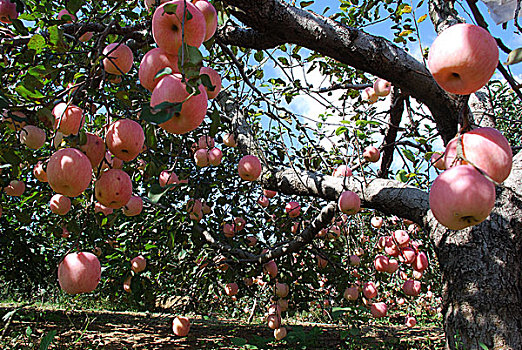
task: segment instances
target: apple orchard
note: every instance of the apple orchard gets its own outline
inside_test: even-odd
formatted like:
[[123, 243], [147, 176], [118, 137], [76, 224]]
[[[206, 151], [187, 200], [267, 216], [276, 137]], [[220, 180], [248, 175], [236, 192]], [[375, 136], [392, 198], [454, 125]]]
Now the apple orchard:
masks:
[[[516, 51], [488, 32], [487, 13], [481, 13], [474, 0], [458, 6], [452, 1], [407, 2], [293, 1], [274, 0], [70, 1], [0, 0], [1, 79], [0, 208], [0, 280], [7, 293], [47, 297], [88, 293], [85, 297], [152, 308], [157, 297], [178, 295], [187, 302], [171, 326], [177, 336], [187, 336], [190, 326], [189, 312], [204, 312], [225, 306], [231, 317], [246, 311], [262, 315], [277, 341], [286, 337], [285, 318], [302, 311], [317, 311], [321, 318], [336, 307], [346, 322], [370, 322], [389, 317], [415, 328], [416, 316], [443, 320], [447, 348], [522, 349], [522, 158], [520, 152], [521, 85], [502, 62], [512, 50], [508, 64], [516, 63]], [[431, 24], [439, 35], [429, 43], [418, 29]], [[388, 38], [372, 34], [372, 25], [385, 22]], [[520, 35], [518, 23], [513, 20], [503, 30]], [[417, 59], [411, 55], [412, 46], [422, 48]]]

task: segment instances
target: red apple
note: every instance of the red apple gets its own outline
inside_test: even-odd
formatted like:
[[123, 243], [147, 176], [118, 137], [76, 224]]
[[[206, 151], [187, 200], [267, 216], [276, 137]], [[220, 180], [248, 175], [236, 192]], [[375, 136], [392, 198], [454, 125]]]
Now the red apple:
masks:
[[4, 192], [9, 196], [21, 197], [25, 190], [26, 187], [24, 182], [16, 180], [11, 180], [13, 181], [10, 181], [9, 185], [4, 188]]
[[91, 292], [96, 288], [101, 278], [101, 266], [99, 260], [94, 254], [87, 252], [75, 252], [67, 255], [58, 267], [58, 280], [61, 288], [68, 294], [75, 294]]
[[18, 17], [18, 13], [16, 9], [16, 4], [12, 2], [9, 0], [0, 0], [0, 22], [8, 24], [12, 22], [13, 19], [17, 19]]
[[267, 317], [268, 327], [275, 330], [280, 328], [281, 324], [281, 316], [278, 314], [272, 314]]
[[254, 181], [260, 176], [262, 169], [261, 163], [257, 157], [253, 155], [245, 155], [239, 162], [238, 167], [238, 171], [239, 175], [243, 180], [250, 181]]
[[247, 236], [246, 239], [248, 241], [247, 245], [250, 246], [255, 246], [257, 242], [257, 238], [254, 236]]
[[399, 267], [399, 263], [396, 259], [392, 258], [391, 257], [388, 261], [388, 263], [385, 272], [392, 274], [396, 272], [397, 271]]
[[231, 147], [236, 147], [237, 145], [234, 134], [228, 133], [223, 136], [223, 142], [226, 146]]
[[111, 208], [105, 206], [98, 202], [95, 203], [94, 212], [97, 213], [101, 213], [105, 216], [109, 216], [107, 215], [113, 214], [114, 210]]
[[208, 136], [201, 136], [198, 140], [197, 144], [197, 148], [200, 149], [211, 149], [215, 147], [215, 141], [212, 137]]
[[179, 179], [175, 172], [162, 171], [160, 174], [159, 179], [159, 183], [161, 187], [164, 187], [171, 184], [179, 184]]
[[362, 288], [363, 294], [367, 299], [371, 299], [376, 297], [377, 295], [377, 289], [373, 282], [368, 282], [364, 284]]
[[190, 320], [186, 317], [181, 316], [177, 316], [173, 321], [173, 326], [172, 324], [173, 331], [176, 336], [183, 337], [187, 336], [190, 330]]
[[[65, 23], [72, 23], [72, 22], [77, 20], [76, 16], [72, 14], [66, 9], [59, 10], [57, 18], [60, 20], [63, 20], [67, 22]], [[65, 18], [65, 16], [68, 16], [68, 18]]]
[[381, 318], [386, 316], [387, 312], [387, 306], [386, 304], [382, 302], [378, 302], [371, 305], [370, 310], [372, 315], [377, 318]]
[[50, 203], [50, 208], [53, 213], [60, 215], [65, 215], [70, 211], [71, 207], [71, 200], [67, 197], [60, 194], [56, 194], [51, 198]]
[[279, 305], [281, 312], [284, 312], [288, 310], [288, 300], [283, 299], [279, 299], [277, 302], [278, 306]]
[[225, 285], [225, 291], [226, 295], [231, 296], [233, 296], [237, 294], [238, 292], [238, 287], [237, 283], [233, 282], [234, 283], [229, 283]]
[[67, 103], [61, 102], [56, 105], [53, 109], [52, 113], [55, 118], [54, 125], [54, 129], [60, 131], [65, 137], [71, 134], [75, 135], [78, 134], [79, 130], [84, 124], [83, 110], [77, 106], [71, 105], [67, 106]]
[[332, 176], [337, 177], [348, 177], [353, 175], [352, 171], [350, 167], [346, 165], [339, 165], [334, 171], [332, 175]]
[[130, 293], [132, 292], [131, 288], [132, 276], [128, 276], [124, 281], [123, 286], [124, 291], [128, 293]]
[[105, 142], [110, 152], [118, 158], [124, 161], [130, 161], [136, 158], [142, 152], [145, 137], [143, 130], [140, 124], [130, 119], [120, 119], [110, 125], [107, 131]]
[[405, 325], [409, 328], [411, 328], [415, 326], [417, 322], [415, 318], [415, 317], [408, 316], [407, 318], [406, 316]]
[[411, 264], [415, 261], [416, 255], [416, 253], [414, 249], [410, 247], [404, 247], [406, 248], [401, 248], [401, 251], [399, 255], [398, 256], [400, 262], [407, 264]]
[[359, 266], [360, 264], [360, 257], [356, 255], [351, 255], [350, 254], [349, 261], [350, 266]]
[[204, 41], [208, 41], [214, 35], [217, 28], [218, 23], [217, 18], [217, 12], [213, 5], [208, 2], [208, 0], [192, 0], [192, 3], [201, 11], [204, 16], [206, 25], [206, 31]]
[[281, 327], [274, 330], [274, 338], [279, 341], [286, 337], [287, 333], [287, 331], [285, 327]]
[[20, 142], [25, 145], [29, 148], [37, 150], [42, 147], [45, 143], [46, 138], [46, 134], [44, 130], [38, 127], [31, 125], [25, 125], [20, 132]]
[[404, 293], [409, 296], [417, 296], [420, 294], [421, 290], [421, 282], [411, 279], [407, 279], [404, 283], [402, 288]]
[[102, 174], [95, 184], [95, 197], [100, 203], [109, 208], [118, 209], [128, 203], [132, 195], [132, 183], [128, 174], [120, 169], [110, 169]]
[[262, 195], [258, 198], [257, 203], [263, 207], [268, 207], [269, 203], [269, 199], [266, 196]]
[[105, 155], [106, 150], [104, 142], [102, 138], [94, 134], [90, 133], [86, 133], [86, 143], [80, 146], [81, 151], [83, 151], [89, 160], [93, 169], [98, 167]]
[[355, 193], [351, 191], [347, 190], [342, 193], [339, 198], [338, 203], [339, 210], [344, 213], [349, 215], [353, 215], [360, 211], [360, 207], [361, 203], [359, 196]]
[[386, 272], [388, 267], [389, 258], [381, 255], [380, 255], [376, 257], [374, 261], [374, 265], [376, 270], [382, 272]]
[[371, 104], [375, 103], [378, 99], [380, 97], [376, 94], [374, 89], [372, 88], [374, 87], [366, 87], [361, 93], [361, 99], [364, 101], [366, 101]]
[[139, 255], [131, 260], [131, 268], [133, 272], [138, 273], [139, 273], [145, 270], [147, 263], [145, 258], [141, 255]]
[[399, 247], [405, 247], [409, 244], [410, 240], [408, 233], [404, 230], [396, 230], [395, 232], [394, 230], [393, 236], [396, 241], [399, 245]]
[[81, 194], [90, 185], [92, 178], [92, 167], [90, 162], [86, 155], [77, 149], [71, 148], [65, 148], [57, 151], [51, 156], [47, 166], [47, 175], [49, 184], [54, 191], [69, 197], [75, 197]]
[[374, 91], [377, 96], [388, 96], [391, 91], [391, 83], [383, 79], [379, 78], [374, 82], [373, 87]]
[[380, 158], [380, 152], [376, 147], [372, 146], [369, 146], [365, 148], [363, 152], [363, 157], [366, 161], [371, 162], [378, 162], [378, 161]]
[[487, 30], [475, 25], [463, 23], [459, 23], [452, 26], [443, 31], [434, 41], [429, 51], [428, 60], [428, 67], [436, 82], [445, 90], [450, 93], [466, 95], [475, 92], [484, 86], [492, 76], [498, 64], [499, 57], [499, 53], [496, 41]]
[[33, 170], [33, 173], [38, 181], [43, 182], [48, 182], [47, 175], [46, 171], [44, 169], [43, 164], [40, 160], [35, 166]]
[[210, 165], [217, 166], [221, 164], [222, 158], [222, 152], [220, 149], [216, 148], [213, 148], [209, 150], [209, 161]]
[[275, 191], [267, 190], [263, 190], [263, 194], [268, 198], [270, 199], [274, 197], [278, 193]]
[[197, 166], [202, 167], [207, 167], [209, 164], [209, 153], [208, 149], [204, 148], [206, 149], [198, 149], [194, 154], [194, 159]]
[[81, 42], [86, 42], [90, 40], [93, 36], [93, 32], [86, 32], [77, 39]]
[[446, 167], [444, 163], [444, 156], [442, 155], [438, 152], [434, 152], [430, 158], [430, 163], [436, 168], [440, 170], [446, 170]]
[[146, 53], [141, 61], [139, 68], [139, 79], [142, 86], [152, 92], [157, 84], [162, 78], [154, 79], [157, 74], [162, 70], [168, 67], [172, 69], [173, 72], [179, 72], [178, 61], [178, 56], [169, 54], [164, 50], [160, 48], [154, 48]]
[[422, 272], [427, 269], [428, 265], [428, 260], [427, 255], [423, 252], [419, 252], [416, 257], [415, 260], [412, 265], [414, 269], [420, 272]]
[[214, 87], [214, 90], [211, 90], [205, 86], [207, 93], [209, 99], [213, 99], [218, 95], [221, 90], [222, 85], [221, 76], [213, 69], [209, 67], [202, 67], [200, 70], [200, 75], [201, 75], [205, 74], [209, 76], [211, 83]]
[[293, 201], [291, 201], [286, 204], [285, 209], [289, 217], [294, 218], [300, 215], [301, 207], [298, 202]]
[[103, 53], [105, 57], [103, 60], [103, 64], [104, 68], [107, 73], [116, 75], [120, 75], [128, 73], [131, 69], [133, 64], [134, 56], [132, 51], [127, 45], [119, 43], [111, 43], [104, 48]]
[[263, 265], [263, 271], [271, 277], [274, 278], [277, 276], [278, 270], [276, 263], [272, 260]]
[[135, 216], [139, 215], [142, 211], [143, 207], [143, 201], [141, 197], [133, 195], [123, 208], [123, 211], [124, 215], [129, 216]]
[[275, 288], [275, 293], [278, 297], [283, 298], [284, 298], [288, 295], [289, 291], [289, 286], [285, 283], [276, 283]]
[[350, 287], [346, 288], [343, 295], [346, 300], [350, 301], [357, 300], [359, 295], [359, 292], [357, 287], [355, 286]]
[[378, 229], [382, 227], [383, 223], [383, 221], [382, 217], [372, 217], [371, 222], [370, 222], [373, 227]]
[[495, 186], [481, 174], [471, 165], [458, 165], [445, 171], [436, 178], [431, 187], [429, 197], [430, 207], [437, 221], [448, 228], [454, 230], [458, 230], [478, 224], [486, 219], [493, 208], [495, 203]]

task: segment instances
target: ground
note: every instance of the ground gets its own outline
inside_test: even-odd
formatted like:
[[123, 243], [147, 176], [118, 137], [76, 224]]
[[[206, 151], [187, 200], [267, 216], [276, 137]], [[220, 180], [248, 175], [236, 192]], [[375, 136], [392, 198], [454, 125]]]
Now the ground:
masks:
[[193, 317], [190, 335], [184, 338], [175, 337], [170, 326], [174, 315], [166, 313], [144, 313], [97, 311], [74, 311], [28, 306], [21, 308], [17, 305], [7, 304], [0, 304], [0, 349], [7, 349], [149, 349], [273, 349], [277, 348], [292, 349], [441, 349], [443, 334], [441, 328], [418, 328], [408, 329], [403, 326], [369, 326], [358, 329], [342, 326], [295, 323], [286, 327], [290, 329], [286, 341], [275, 343], [272, 331], [264, 325], [252, 324], [226, 319]]

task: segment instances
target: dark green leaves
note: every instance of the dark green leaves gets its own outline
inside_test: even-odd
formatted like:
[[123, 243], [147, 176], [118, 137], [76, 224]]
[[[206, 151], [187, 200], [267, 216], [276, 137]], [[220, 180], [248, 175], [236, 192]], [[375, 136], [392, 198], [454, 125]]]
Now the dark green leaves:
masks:
[[152, 108], [149, 104], [143, 105], [141, 114], [140, 118], [148, 122], [159, 124], [166, 122], [176, 115], [176, 113], [181, 113], [182, 103], [176, 103], [164, 102]]

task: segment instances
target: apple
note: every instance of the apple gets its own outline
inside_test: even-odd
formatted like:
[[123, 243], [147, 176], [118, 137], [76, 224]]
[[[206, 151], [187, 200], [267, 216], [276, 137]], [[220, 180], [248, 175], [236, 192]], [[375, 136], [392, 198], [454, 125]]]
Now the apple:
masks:
[[230, 133], [228, 133], [223, 136], [223, 142], [226, 146], [231, 147], [236, 147], [237, 145], [234, 134]]
[[234, 224], [224, 224], [223, 229], [223, 230], [225, 237], [230, 238], [234, 237], [235, 235], [235, 229]]
[[70, 211], [71, 207], [71, 200], [67, 197], [60, 194], [56, 194], [51, 198], [50, 203], [50, 208], [53, 213], [60, 215], [65, 215]]
[[276, 329], [280, 328], [281, 324], [281, 316], [278, 314], [271, 314], [273, 315], [268, 315], [267, 319], [268, 325], [269, 328], [272, 329], [276, 330]]
[[278, 306], [279, 305], [281, 312], [284, 312], [288, 310], [288, 300], [283, 299], [279, 299], [277, 302]]
[[358, 287], [354, 286], [346, 288], [343, 294], [343, 296], [346, 300], [351, 301], [357, 300], [359, 295]]
[[264, 207], [268, 207], [269, 203], [269, 199], [264, 195], [262, 195], [258, 198], [257, 202], [260, 206]]
[[207, 94], [209, 99], [213, 99], [218, 95], [221, 90], [222, 86], [221, 76], [213, 69], [209, 67], [202, 67], [200, 70], [200, 75], [201, 75], [205, 74], [209, 76], [211, 84], [215, 87], [212, 91], [207, 87], [205, 87], [207, 92]]
[[142, 128], [140, 124], [130, 119], [120, 119], [109, 126], [106, 135], [105, 142], [110, 152], [118, 158], [124, 161], [130, 161], [136, 158], [141, 152], [143, 148], [145, 136]]
[[275, 293], [278, 297], [283, 298], [284, 298], [288, 295], [289, 291], [289, 286], [285, 283], [276, 283], [275, 288]]
[[417, 322], [415, 318], [416, 317], [407, 316], [405, 321], [405, 325], [409, 328], [413, 328], [416, 324]]
[[142, 211], [143, 207], [143, 201], [141, 197], [140, 196], [132, 195], [130, 199], [125, 205], [123, 208], [123, 214], [126, 216], [135, 216], [139, 215]]
[[370, 222], [371, 226], [378, 229], [382, 227], [383, 223], [383, 221], [382, 217], [372, 217], [371, 221]]
[[395, 244], [392, 238], [393, 237], [386, 237], [385, 240], [385, 244], [384, 249], [386, 253], [387, 254], [391, 256], [396, 257], [399, 255], [400, 251], [399, 247]]
[[95, 202], [94, 211], [96, 213], [101, 213], [105, 216], [107, 216], [111, 214], [113, 214], [114, 210], [111, 208], [105, 206], [98, 202]]
[[427, 269], [428, 265], [428, 260], [427, 256], [425, 252], [418, 252], [414, 261], [412, 264], [413, 268], [417, 271], [422, 272]]
[[253, 283], [253, 278], [251, 277], [245, 277], [243, 280], [244, 284], [248, 287], [253, 285], [254, 281]]
[[487, 30], [475, 25], [464, 23], [459, 23], [448, 28], [438, 35], [430, 48], [428, 58], [428, 68], [435, 80], [445, 91], [455, 94], [468, 95], [482, 88], [492, 76], [498, 64], [499, 52], [496, 41]]
[[420, 294], [421, 290], [421, 282], [411, 279], [407, 279], [404, 283], [402, 288], [404, 293], [409, 296], [417, 296]]
[[414, 249], [410, 247], [404, 247], [406, 248], [401, 248], [401, 251], [399, 255], [398, 256], [400, 262], [407, 264], [411, 264], [415, 261], [416, 257], [416, 253]]
[[238, 232], [244, 229], [246, 225], [246, 222], [244, 218], [240, 217], [235, 217], [234, 220], [236, 232]]
[[404, 247], [408, 246], [410, 240], [408, 232], [404, 230], [396, 230], [395, 232], [394, 230], [393, 236], [394, 238], [401, 248]]
[[332, 176], [337, 177], [348, 177], [353, 175], [352, 171], [350, 167], [346, 165], [341, 165], [337, 167], [332, 174]]
[[161, 79], [162, 77], [155, 79], [156, 75], [165, 68], [170, 68], [174, 73], [179, 73], [178, 60], [178, 56], [169, 54], [161, 48], [154, 48], [145, 54], [141, 61], [138, 74], [141, 85], [152, 92], [157, 84]]
[[133, 272], [138, 273], [139, 273], [145, 270], [147, 263], [145, 258], [141, 255], [139, 255], [131, 260], [131, 268]]
[[215, 147], [215, 141], [212, 137], [208, 136], [201, 136], [198, 140], [197, 144], [197, 148], [200, 149], [211, 149]]
[[204, 148], [205, 149], [198, 149], [194, 154], [194, 159], [197, 166], [202, 167], [207, 167], [209, 164], [209, 154], [208, 149]]
[[349, 261], [350, 266], [359, 266], [360, 264], [360, 257], [356, 255], [351, 255], [350, 254]]
[[248, 241], [247, 245], [250, 246], [255, 246], [257, 243], [257, 238], [255, 236], [249, 235], [251, 236], [247, 236], [246, 239]]
[[105, 155], [106, 151], [105, 144], [102, 138], [94, 134], [90, 133], [86, 133], [86, 143], [80, 146], [80, 150], [83, 151], [89, 160], [93, 169], [98, 167]]
[[168, 132], [176, 134], [184, 134], [195, 129], [200, 126], [206, 115], [207, 107], [207, 96], [205, 88], [201, 85], [199, 87], [199, 94], [190, 97], [185, 85], [181, 79], [181, 75], [177, 74], [165, 76], [161, 79], [154, 89], [152, 94], [150, 106], [154, 107], [164, 102], [178, 103], [183, 102], [182, 107], [180, 112], [176, 112], [171, 119], [159, 126]]
[[93, 36], [93, 32], [86, 32], [77, 39], [81, 42], [86, 42], [90, 40]]
[[132, 183], [128, 174], [120, 169], [110, 169], [102, 174], [95, 184], [95, 196], [98, 201], [105, 206], [114, 209], [118, 209], [124, 206], [130, 199], [132, 195]]
[[59, 11], [57, 16], [58, 20], [63, 20], [67, 22], [65, 23], [72, 23], [72, 22], [77, 20], [76, 16], [72, 14], [66, 9], [63, 9]]
[[9, 0], [0, 0], [0, 22], [4, 23], [9, 24], [11, 23], [13, 19], [17, 19], [18, 17], [18, 13], [16, 9], [16, 4], [12, 2]]
[[383, 79], [379, 78], [374, 82], [373, 87], [374, 90], [376, 95], [382, 97], [389, 95], [391, 91], [391, 83]]
[[274, 330], [274, 338], [279, 341], [280, 340], [281, 340], [287, 336], [287, 331], [285, 327], [281, 327]]
[[183, 337], [187, 336], [190, 330], [190, 320], [186, 317], [181, 316], [177, 316], [173, 321], [173, 326], [172, 324], [173, 331], [176, 336]]
[[57, 151], [51, 156], [47, 165], [47, 176], [49, 184], [54, 191], [68, 197], [75, 197], [81, 194], [90, 185], [92, 178], [92, 167], [90, 162], [86, 155], [77, 149], [71, 148], [65, 148]]
[[243, 180], [250, 181], [254, 181], [259, 178], [261, 174], [262, 168], [260, 160], [256, 156], [252, 155], [245, 155], [239, 162], [238, 167], [238, 171], [239, 175]]
[[[179, 49], [182, 45], [182, 41], [190, 46], [197, 47], [201, 46], [205, 38], [206, 32], [206, 27], [205, 18], [202, 12], [192, 3], [181, 0], [174, 0], [159, 6], [154, 13], [152, 21], [152, 31], [153, 37], [158, 46], [170, 54], [177, 55]], [[171, 14], [166, 12], [166, 6], [172, 7], [176, 5], [175, 13]], [[187, 12], [191, 15], [186, 15]]]
[[423, 274], [424, 273], [416, 270], [413, 270], [412, 274], [413, 278], [418, 280], [422, 279]]
[[351, 191], [347, 190], [342, 193], [339, 198], [338, 203], [339, 210], [345, 214], [353, 215], [360, 211], [360, 207], [361, 203], [359, 196], [355, 193]]
[[204, 41], [208, 41], [214, 35], [217, 28], [218, 23], [217, 16], [217, 12], [214, 6], [210, 4], [208, 0], [192, 0], [192, 3], [201, 11], [204, 16], [206, 25], [206, 31]]
[[128, 276], [124, 281], [123, 286], [124, 291], [128, 293], [130, 293], [132, 292], [131, 288], [132, 276]]
[[276, 263], [272, 260], [263, 265], [263, 271], [271, 277], [274, 278], [277, 276], [278, 270]]
[[430, 208], [437, 221], [448, 228], [454, 230], [458, 230], [478, 224], [486, 219], [493, 208], [495, 203], [495, 187], [493, 183], [488, 180], [471, 165], [458, 165], [445, 171], [436, 178], [431, 187], [429, 197]]
[[371, 104], [375, 103], [378, 99], [380, 97], [376, 94], [374, 89], [372, 88], [374, 87], [366, 87], [361, 93], [361, 99], [364, 101], [366, 101]]
[[33, 170], [33, 173], [37, 180], [41, 182], [48, 182], [47, 175], [46, 171], [44, 169], [43, 164], [40, 160], [35, 166]]
[[31, 125], [26, 125], [21, 129], [19, 138], [21, 143], [26, 145], [29, 148], [37, 150], [42, 147], [45, 143], [46, 138], [46, 134], [44, 130], [38, 127]]
[[363, 153], [363, 157], [366, 161], [371, 162], [378, 162], [378, 161], [380, 158], [380, 152], [376, 147], [372, 146], [368, 146], [364, 149]]
[[396, 272], [397, 271], [399, 267], [399, 263], [396, 259], [392, 258], [391, 257], [388, 261], [385, 272], [392, 274]]
[[58, 279], [60, 287], [68, 294], [72, 294], [87, 293], [93, 291], [97, 286], [101, 279], [101, 266], [97, 257], [93, 254], [89, 252], [75, 252], [67, 255], [59, 265], [58, 268]]
[[277, 193], [276, 191], [268, 190], [263, 190], [263, 194], [268, 198], [270, 199], [274, 197]]
[[231, 296], [233, 296], [237, 294], [238, 292], [238, 287], [237, 283], [233, 282], [234, 283], [229, 283], [225, 285], [225, 291], [226, 295]]
[[385, 256], [380, 255], [376, 257], [374, 261], [374, 265], [376, 270], [382, 272], [386, 272], [388, 267], [389, 258]]
[[4, 192], [9, 196], [21, 197], [25, 190], [26, 187], [24, 182], [16, 180], [11, 180], [13, 181], [10, 181], [9, 185], [4, 188]]
[[131, 69], [133, 64], [134, 58], [133, 52], [127, 45], [119, 43], [111, 43], [105, 47], [102, 53], [104, 56], [103, 62], [103, 66], [106, 72], [110, 74], [116, 75], [120, 75], [128, 73]]
[[83, 110], [75, 105], [67, 105], [67, 103], [61, 102], [56, 105], [53, 109], [52, 113], [55, 118], [54, 125], [54, 129], [60, 131], [65, 137], [71, 134], [75, 135], [78, 134], [79, 130], [84, 124]]
[[[480, 169], [494, 180], [499, 183], [503, 182], [510, 174], [512, 166], [512, 150], [506, 138], [496, 129], [487, 127], [483, 127], [469, 131], [461, 136], [463, 156], [473, 165]], [[444, 163], [446, 170], [455, 165], [466, 164], [469, 163], [463, 160], [455, 161], [459, 136], [448, 143], [444, 156]]]
[[434, 152], [430, 158], [430, 164], [434, 166], [436, 168], [440, 170], [446, 170], [446, 167], [444, 161], [444, 156], [442, 155], [438, 152]]
[[362, 290], [363, 294], [367, 299], [371, 299], [376, 297], [377, 295], [377, 289], [373, 282], [367, 282], [363, 285]]
[[210, 207], [207, 203], [208, 202], [204, 202], [202, 206], [202, 213], [206, 215], [211, 213], [212, 211], [211, 205]]
[[387, 312], [387, 305], [383, 302], [379, 302], [371, 305], [370, 310], [372, 315], [377, 318], [381, 318], [386, 316]]
[[287, 203], [285, 207], [285, 210], [289, 217], [294, 218], [300, 215], [301, 207], [298, 203], [294, 201], [291, 201]]
[[179, 184], [179, 179], [175, 172], [162, 171], [160, 174], [159, 179], [159, 183], [161, 187], [164, 187], [171, 184]]

